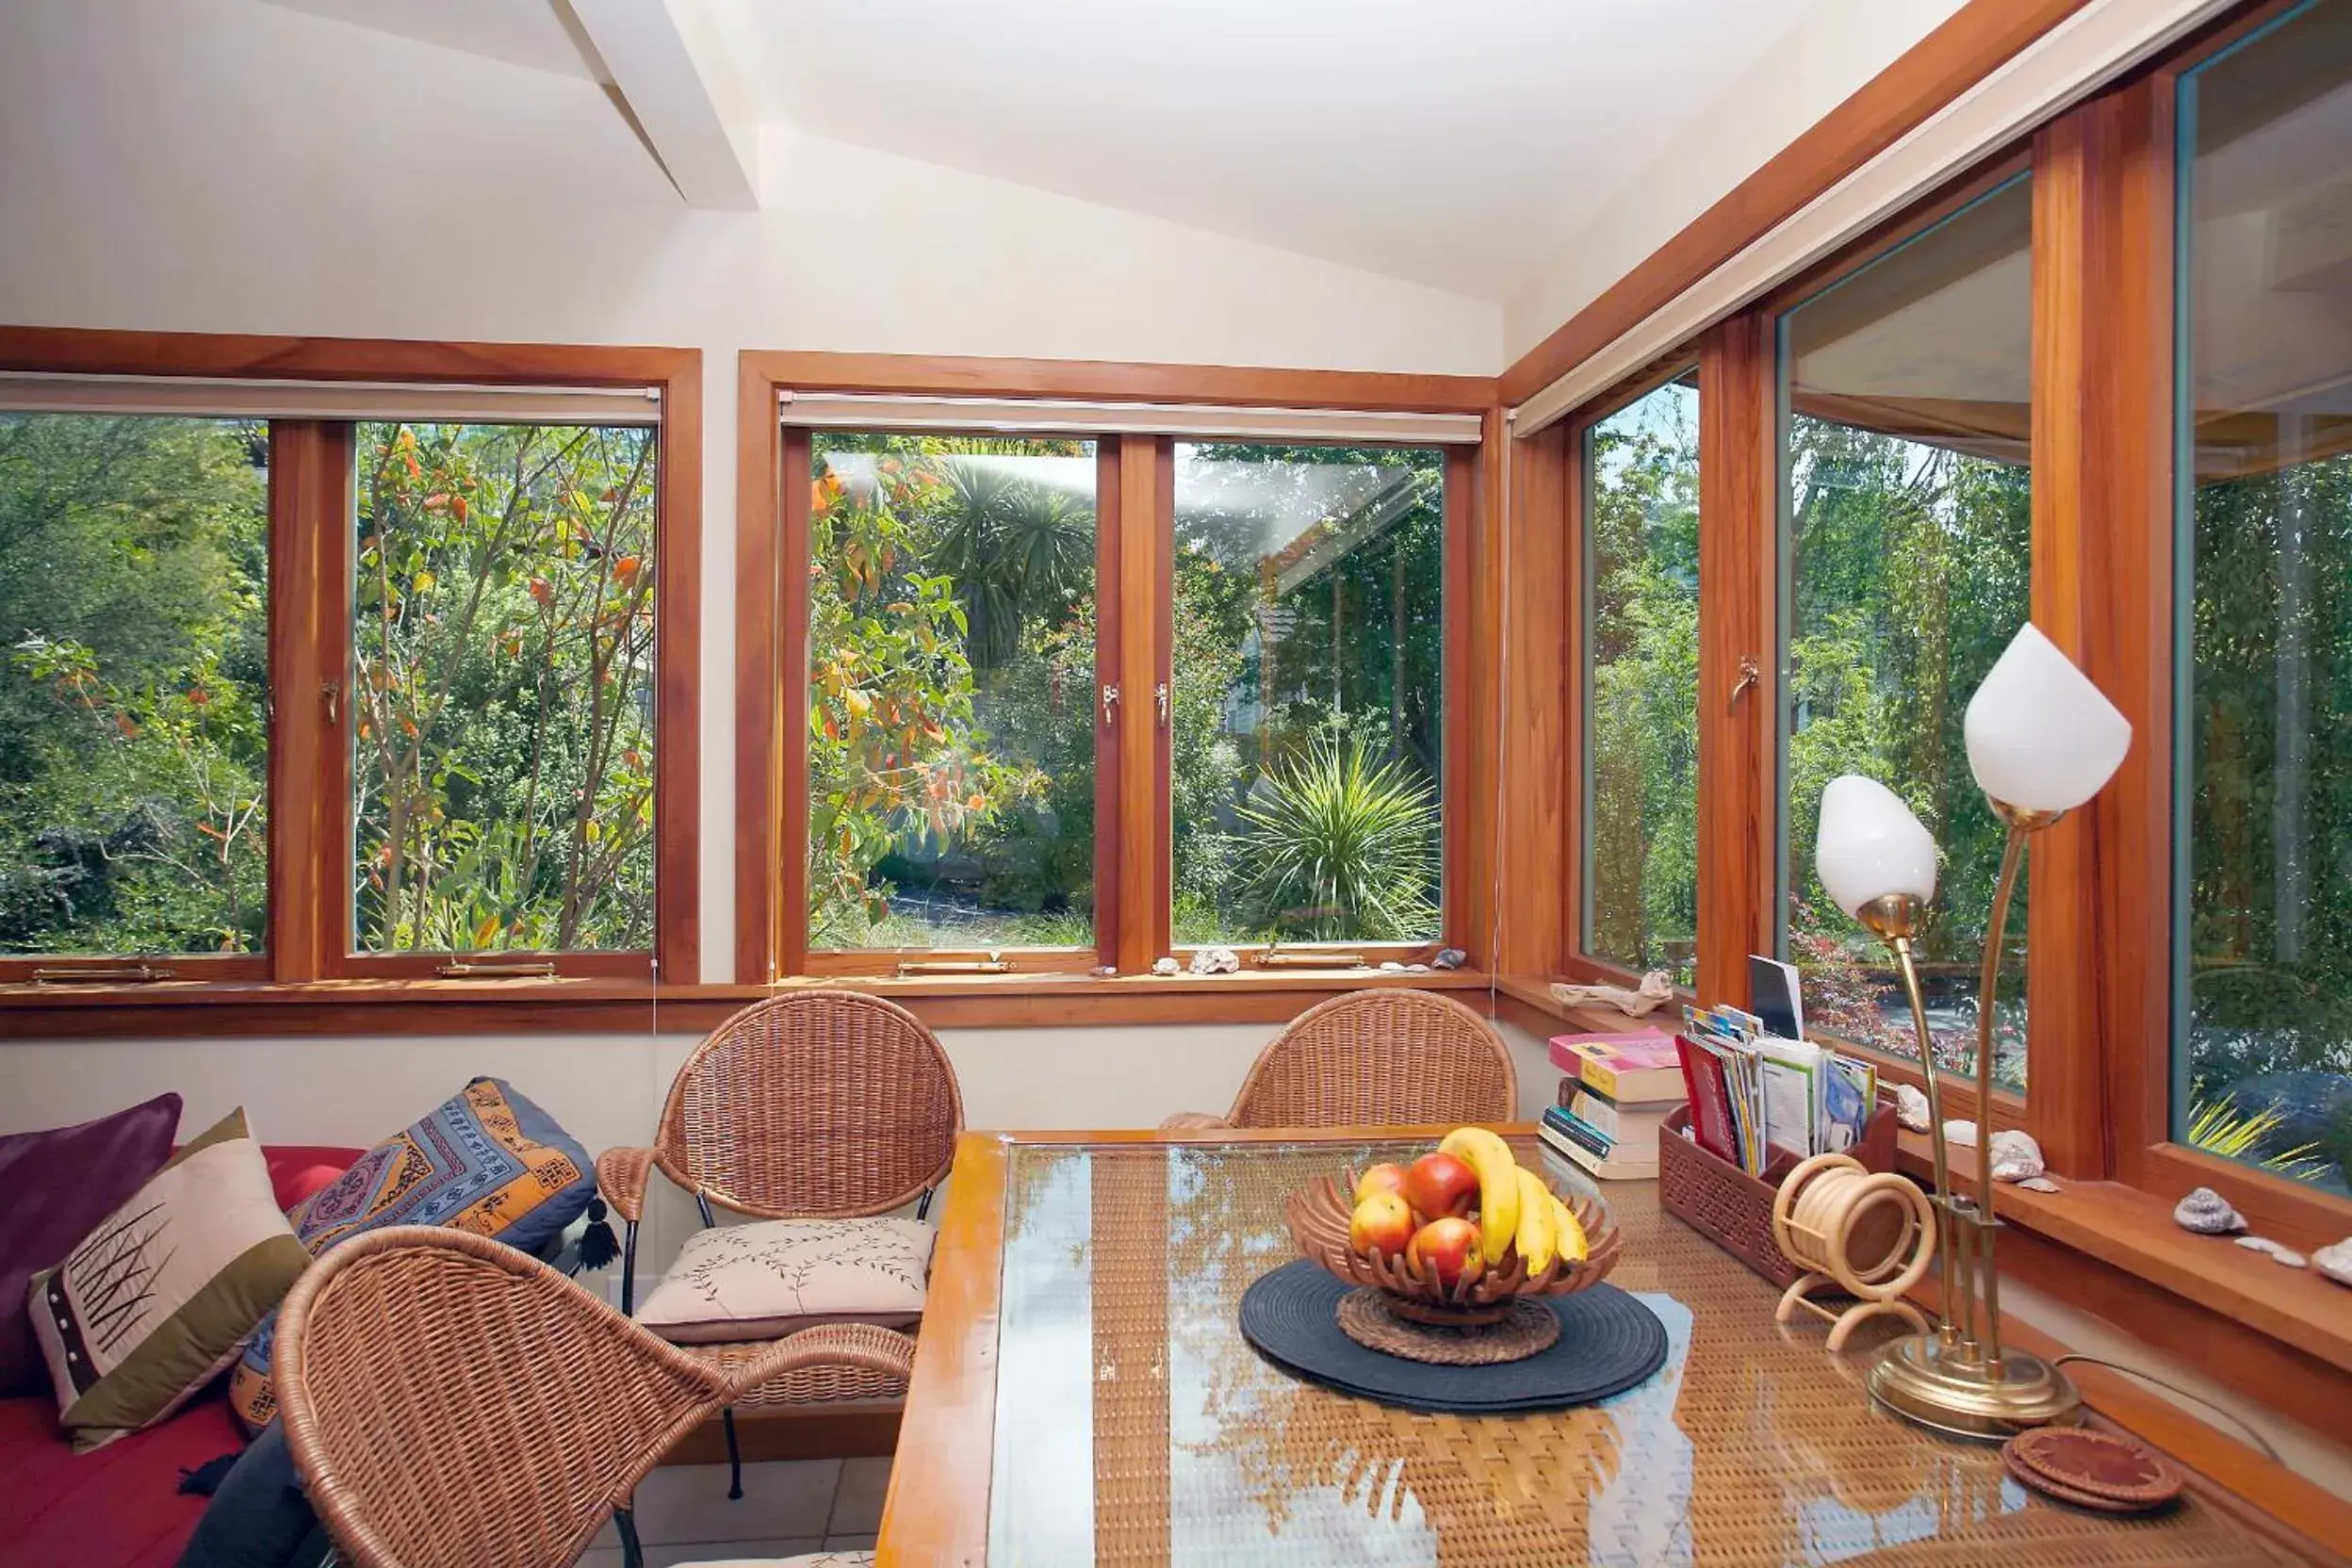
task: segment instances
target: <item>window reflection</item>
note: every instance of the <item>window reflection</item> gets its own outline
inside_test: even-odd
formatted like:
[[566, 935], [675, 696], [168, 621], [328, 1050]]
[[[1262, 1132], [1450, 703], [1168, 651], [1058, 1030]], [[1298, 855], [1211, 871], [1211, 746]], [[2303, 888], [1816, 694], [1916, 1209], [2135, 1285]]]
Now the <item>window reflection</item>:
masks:
[[2175, 1137], [2342, 1193], [2352, 1154], [2352, 3], [2326, 0], [2295, 11], [2182, 77], [2179, 107], [2181, 236], [2180, 569], [2178, 819]]

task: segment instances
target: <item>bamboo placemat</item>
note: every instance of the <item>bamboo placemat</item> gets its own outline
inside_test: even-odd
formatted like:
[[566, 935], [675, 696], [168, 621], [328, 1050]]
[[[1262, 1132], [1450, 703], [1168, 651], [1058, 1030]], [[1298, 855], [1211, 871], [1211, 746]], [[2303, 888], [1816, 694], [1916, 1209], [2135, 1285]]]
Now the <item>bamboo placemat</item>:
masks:
[[[1077, 1377], [1054, 1379], [1052, 1396], [1000, 1379], [996, 1479], [989, 1529], [994, 1561], [1067, 1563], [1088, 1542], [1100, 1564], [1438, 1564], [1482, 1568], [1817, 1563], [2192, 1565], [2272, 1564], [2294, 1560], [2197, 1498], [2155, 1518], [2093, 1517], [2032, 1495], [2004, 1473], [1997, 1449], [1942, 1442], [1873, 1410], [1859, 1386], [1869, 1353], [1892, 1326], [1831, 1358], [1810, 1325], [1774, 1326], [1771, 1287], [1657, 1206], [1655, 1183], [1607, 1184], [1628, 1244], [1611, 1282], [1642, 1294], [1670, 1329], [1670, 1360], [1655, 1379], [1597, 1409], [1506, 1417], [1429, 1416], [1387, 1409], [1289, 1379], [1250, 1351], [1233, 1326], [1241, 1294], [1258, 1274], [1290, 1259], [1280, 1200], [1310, 1176], [1421, 1148], [1331, 1144], [1017, 1146], [1008, 1177], [1003, 1344], [1037, 1355], [1086, 1356], [1090, 1410], [1068, 1407]], [[1018, 1434], [1075, 1421], [1091, 1427], [1091, 1474], [1067, 1474], [1068, 1445], [1023, 1445]], [[1037, 1207], [1072, 1187], [1086, 1194], [1084, 1258], [1071, 1255], [1070, 1221]], [[1054, 1289], [1057, 1270], [1070, 1291], [1032, 1342], [1019, 1301]], [[1083, 1184], [1047, 1179], [1072, 1160], [1087, 1167]], [[994, 1501], [1018, 1496], [1023, 1516], [1007, 1516]], [[1084, 1336], [1069, 1331], [1072, 1308], [1090, 1324]], [[1028, 1462], [1064, 1473], [1020, 1474]]]

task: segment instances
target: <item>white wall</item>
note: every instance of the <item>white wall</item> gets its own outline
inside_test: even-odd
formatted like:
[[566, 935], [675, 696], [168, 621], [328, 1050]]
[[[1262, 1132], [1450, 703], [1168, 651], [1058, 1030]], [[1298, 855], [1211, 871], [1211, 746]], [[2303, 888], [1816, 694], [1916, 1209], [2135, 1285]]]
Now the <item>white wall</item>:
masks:
[[0, 11], [0, 323], [137, 329], [672, 345], [705, 352], [702, 877], [704, 979], [731, 980], [735, 355], [745, 348], [1116, 359], [1487, 374], [1500, 363], [1500, 306], [1022, 187], [821, 139], [769, 132], [761, 161], [767, 202], [760, 212], [690, 211], [597, 85], [458, 53], [247, 0], [19, 0]]
[[1505, 358], [1515, 359], [1576, 313], [1954, 12], [1963, 0], [1821, 0], [1804, 26], [1758, 58], [1713, 112], [1701, 117], [1608, 202], [1590, 214], [1576, 238], [1556, 252], [1506, 304]]

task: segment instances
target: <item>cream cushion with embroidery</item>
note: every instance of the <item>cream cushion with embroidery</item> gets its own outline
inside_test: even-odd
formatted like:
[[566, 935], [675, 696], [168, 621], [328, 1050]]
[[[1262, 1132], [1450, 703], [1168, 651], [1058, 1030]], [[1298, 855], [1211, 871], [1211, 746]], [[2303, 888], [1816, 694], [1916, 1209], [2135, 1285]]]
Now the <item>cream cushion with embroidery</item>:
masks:
[[773, 1220], [708, 1229], [695, 1233], [636, 1315], [645, 1328], [677, 1344], [705, 1344], [775, 1338], [823, 1323], [858, 1322], [896, 1329], [913, 1326], [922, 1316], [936, 1231], [924, 1221], [887, 1217], [818, 1220]]

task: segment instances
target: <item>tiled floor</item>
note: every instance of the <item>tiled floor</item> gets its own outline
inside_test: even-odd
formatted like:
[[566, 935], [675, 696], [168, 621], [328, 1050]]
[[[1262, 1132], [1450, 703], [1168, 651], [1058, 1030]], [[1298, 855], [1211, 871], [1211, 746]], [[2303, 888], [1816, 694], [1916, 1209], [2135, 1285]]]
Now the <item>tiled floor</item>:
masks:
[[[784, 1558], [821, 1550], [872, 1548], [878, 1527], [890, 1462], [886, 1458], [760, 1462], [743, 1466], [743, 1498], [731, 1502], [727, 1498], [727, 1470], [724, 1465], [669, 1466], [655, 1470], [638, 1489], [634, 1512], [647, 1568], [742, 1559]], [[580, 1560], [582, 1568], [621, 1568], [622, 1553], [610, 1526]]]

